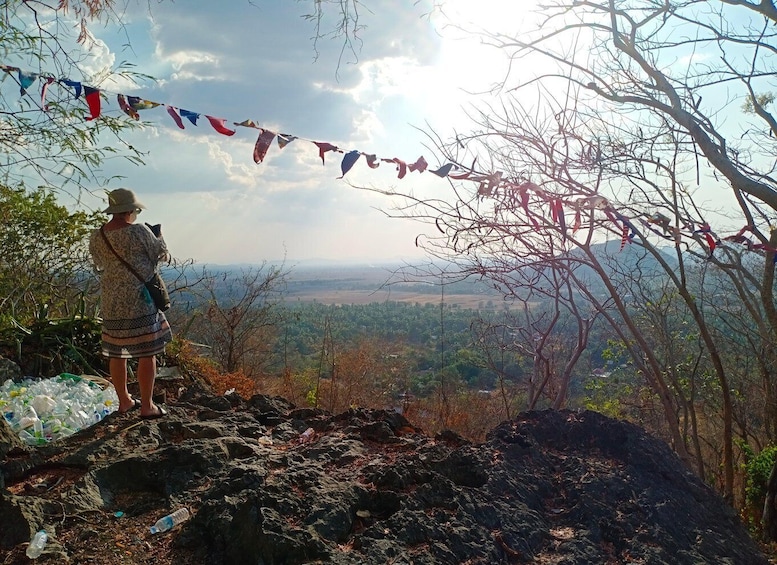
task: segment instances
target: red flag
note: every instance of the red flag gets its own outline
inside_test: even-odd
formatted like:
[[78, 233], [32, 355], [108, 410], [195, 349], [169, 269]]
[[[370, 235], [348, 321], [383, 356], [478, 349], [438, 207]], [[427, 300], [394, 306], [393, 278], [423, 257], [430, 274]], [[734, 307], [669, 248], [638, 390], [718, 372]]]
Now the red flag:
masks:
[[624, 221], [622, 232], [622, 235], [620, 248], [619, 252], [623, 250], [628, 239], [629, 234], [630, 230], [627, 222]]
[[254, 162], [258, 164], [262, 162], [276, 134], [274, 132], [260, 128], [261, 130], [255, 145], [253, 155]]
[[92, 87], [84, 86], [85, 97], [91, 115], [84, 118], [88, 121], [94, 120], [100, 116], [101, 110], [101, 106], [100, 91]]
[[412, 172], [416, 171], [421, 172], [425, 172], [428, 167], [428, 164], [422, 155], [416, 162], [408, 166], [409, 170]]
[[380, 163], [380, 162], [375, 154], [365, 154], [365, 157], [367, 161], [367, 165], [371, 168], [374, 169], [379, 167]]
[[172, 118], [180, 129], [185, 129], [185, 128], [180, 115], [178, 113], [176, 108], [168, 105], [165, 105], [167, 112]]
[[709, 232], [705, 232], [704, 234], [708, 245], [710, 249], [710, 256], [712, 255], [716, 247], [716, 244], [714, 239]]
[[391, 159], [381, 159], [382, 161], [391, 163], [395, 163], [397, 166], [398, 174], [398, 178], [401, 179], [406, 176], [407, 170], [407, 164], [403, 161], [397, 158]]
[[559, 197], [555, 202], [555, 212], [556, 218], [561, 228], [563, 237], [566, 235], [566, 222], [563, 207], [563, 203]]
[[338, 148], [330, 143], [326, 142], [313, 142], [319, 149], [319, 155], [322, 161], [322, 164], [325, 164], [325, 160], [324, 156], [326, 152], [330, 151], [334, 151], [339, 152]]
[[529, 207], [530, 200], [530, 196], [528, 192], [528, 188], [536, 186], [531, 183], [525, 183], [516, 187], [519, 193], [521, 201], [521, 206], [532, 223], [536, 229], [540, 227], [538, 222], [532, 213]]
[[235, 134], [235, 130], [228, 129], [225, 125], [226, 120], [222, 118], [215, 118], [211, 116], [206, 115], [206, 117], [209, 121], [214, 129], [218, 132], [222, 134], [227, 136], [231, 136]]

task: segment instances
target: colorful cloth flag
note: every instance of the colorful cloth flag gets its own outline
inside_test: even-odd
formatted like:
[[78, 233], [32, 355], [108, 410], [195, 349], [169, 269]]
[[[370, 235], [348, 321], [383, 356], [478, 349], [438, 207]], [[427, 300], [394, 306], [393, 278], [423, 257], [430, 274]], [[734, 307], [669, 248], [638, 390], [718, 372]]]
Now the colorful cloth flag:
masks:
[[141, 98], [136, 96], [128, 96], [127, 101], [131, 108], [136, 111], [147, 109], [151, 109], [156, 107], [161, 104], [147, 100]]
[[367, 161], [367, 164], [371, 169], [375, 169], [379, 167], [380, 163], [380, 161], [375, 154], [364, 154]]
[[101, 110], [101, 103], [100, 92], [98, 89], [88, 86], [84, 86], [85, 98], [91, 115], [84, 118], [88, 121], [94, 120], [100, 116]]
[[[636, 232], [633, 226], [626, 217], [618, 212], [613, 210], [616, 219], [623, 222], [620, 250], [621, 252], [624, 248], [626, 243], [631, 241], [635, 236]], [[604, 211], [610, 216], [610, 208], [608, 208]]]
[[706, 232], [704, 235], [709, 248], [710, 257], [711, 257], [716, 247], [716, 243], [714, 239], [710, 233]]
[[338, 148], [330, 143], [326, 142], [313, 142], [319, 149], [319, 155], [322, 161], [322, 164], [325, 164], [325, 158], [324, 156], [326, 152], [331, 151], [340, 152]]
[[46, 96], [48, 88], [55, 80], [53, 77], [46, 77], [45, 81], [42, 86], [41, 91], [41, 106], [44, 111], [48, 111], [48, 106], [45, 101]]
[[136, 120], [140, 119], [139, 113], [132, 108], [123, 94], [117, 94], [117, 101], [120, 108], [129, 116]]
[[217, 118], [210, 116], [206, 115], [206, 117], [209, 121], [214, 129], [218, 132], [224, 135], [229, 136], [235, 135], [236, 131], [228, 129], [225, 124], [226, 120], [221, 118]]
[[426, 161], [423, 156], [420, 156], [415, 163], [408, 165], [409, 170], [412, 172], [417, 171], [422, 173], [426, 171], [428, 167], [427, 161]]
[[283, 149], [287, 145], [296, 139], [298, 137], [288, 134], [283, 134], [279, 133], [277, 136], [277, 142], [280, 149]]
[[197, 126], [197, 121], [200, 115], [199, 113], [194, 112], [182, 109], [179, 108], [179, 112], [181, 116], [187, 118], [193, 125]]
[[529, 208], [530, 199], [529, 190], [541, 191], [537, 185], [531, 182], [526, 182], [516, 187], [519, 193], [522, 208], [536, 229], [540, 227], [539, 223]]
[[337, 178], [342, 179], [350, 170], [358, 160], [361, 154], [358, 150], [352, 150], [344, 155], [341, 164], [341, 169], [342, 175]]
[[20, 85], [20, 94], [23, 95], [25, 94], [27, 89], [35, 82], [39, 75], [36, 73], [29, 72], [18, 69], [18, 78]]
[[168, 114], [169, 114], [176, 124], [180, 129], [185, 129], [185, 128], [180, 115], [175, 107], [169, 105], [165, 105], [166, 110]]
[[563, 208], [563, 204], [562, 199], [558, 198], [553, 201], [554, 213], [555, 221], [557, 221], [561, 229], [563, 238], [566, 236], [566, 222]]
[[253, 153], [254, 162], [258, 164], [263, 161], [270, 146], [276, 134], [273, 132], [262, 128], [256, 142]]
[[448, 163], [435, 170], [430, 172], [440, 177], [444, 178], [448, 176], [450, 172], [455, 166], [453, 163]]
[[77, 81], [73, 81], [68, 79], [64, 79], [59, 81], [69, 87], [74, 88], [75, 92], [74, 98], [76, 99], [80, 98], [82, 90], [82, 83]]
[[382, 159], [382, 161], [390, 163], [395, 163], [397, 166], [398, 174], [398, 178], [401, 179], [406, 176], [407, 170], [407, 164], [403, 161], [398, 158], [391, 159]]
[[232, 123], [236, 126], [248, 127], [256, 129], [261, 129], [254, 121], [250, 119], [246, 119], [239, 123], [238, 122], [234, 122]]

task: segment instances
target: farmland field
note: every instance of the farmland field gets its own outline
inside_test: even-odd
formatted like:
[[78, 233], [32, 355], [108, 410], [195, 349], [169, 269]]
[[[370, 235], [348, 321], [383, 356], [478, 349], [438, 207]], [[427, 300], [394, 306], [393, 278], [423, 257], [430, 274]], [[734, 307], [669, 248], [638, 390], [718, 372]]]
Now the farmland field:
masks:
[[419, 277], [412, 281], [400, 279], [396, 272], [397, 265], [369, 266], [365, 265], [325, 266], [310, 267], [302, 265], [293, 267], [289, 276], [286, 297], [287, 302], [318, 302], [324, 304], [365, 304], [390, 301], [421, 305], [432, 304], [439, 304], [443, 296], [446, 304], [475, 309], [487, 307], [498, 307], [501, 301], [499, 296], [490, 287], [479, 281], [460, 281], [449, 283], [442, 287], [436, 278], [426, 277]]

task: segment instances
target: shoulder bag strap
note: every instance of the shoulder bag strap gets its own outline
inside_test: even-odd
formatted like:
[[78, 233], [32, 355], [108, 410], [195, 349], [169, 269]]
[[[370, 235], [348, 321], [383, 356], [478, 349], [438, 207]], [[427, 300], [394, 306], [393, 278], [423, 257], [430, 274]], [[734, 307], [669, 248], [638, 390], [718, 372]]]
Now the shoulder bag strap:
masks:
[[107, 246], [120, 261], [129, 270], [143, 283], [145, 283], [144, 279], [138, 273], [125, 259], [121, 257], [111, 244], [106, 235], [104, 230], [104, 226], [101, 226], [99, 230]]

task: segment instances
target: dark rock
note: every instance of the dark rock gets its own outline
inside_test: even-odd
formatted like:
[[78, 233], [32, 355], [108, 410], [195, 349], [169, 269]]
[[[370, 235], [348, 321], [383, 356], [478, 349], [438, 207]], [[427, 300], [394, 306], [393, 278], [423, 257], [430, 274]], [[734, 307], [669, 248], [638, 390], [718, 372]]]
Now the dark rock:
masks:
[[17, 433], [16, 434], [0, 415], [0, 461], [4, 460], [9, 453], [12, 455], [19, 455], [27, 452], [29, 450], [22, 441]]
[[[282, 399], [257, 395], [249, 400], [213, 396], [203, 388], [187, 390], [164, 418], [147, 423], [129, 415], [107, 419], [85, 432], [39, 451], [16, 446], [3, 448], [2, 468], [7, 484], [0, 497], [0, 548], [21, 556], [24, 543], [41, 524], [50, 524], [58, 553], [73, 562], [112, 563], [116, 524], [109, 518], [119, 508], [127, 517], [121, 529], [139, 523], [134, 534], [137, 560], [157, 541], [146, 532], [149, 524], [176, 507], [188, 506], [193, 518], [166, 535], [172, 540], [161, 563], [220, 564], [450, 564], [553, 563], [576, 564], [636, 562], [677, 565], [702, 563], [759, 565], [768, 563], [731, 508], [684, 466], [666, 445], [635, 426], [591, 412], [549, 411], [523, 413], [493, 429], [484, 444], [472, 444], [451, 431], [428, 437], [400, 415], [390, 411], [355, 409], [333, 416], [319, 409], [299, 409]], [[57, 470], [67, 479], [45, 492], [21, 487]], [[25, 468], [11, 462], [14, 448], [28, 461]], [[0, 445], [14, 445], [14, 439], [0, 435]], [[106, 538], [104, 553], [92, 549]]]
[[16, 363], [9, 359], [0, 356], [0, 384], [4, 383], [8, 379], [16, 381], [20, 381], [23, 375], [20, 367]]
[[20, 381], [22, 378], [22, 370], [16, 363], [0, 355], [0, 384], [2, 384], [9, 379], [13, 381]]

